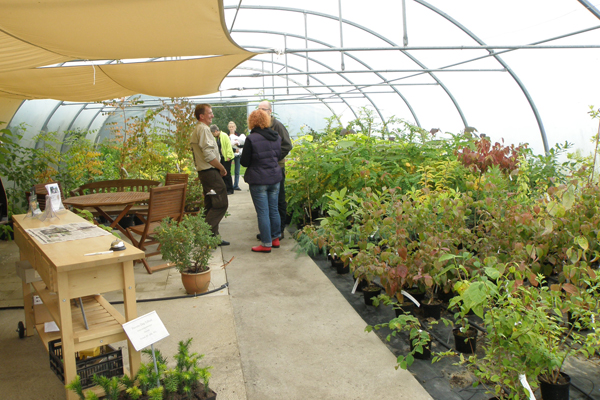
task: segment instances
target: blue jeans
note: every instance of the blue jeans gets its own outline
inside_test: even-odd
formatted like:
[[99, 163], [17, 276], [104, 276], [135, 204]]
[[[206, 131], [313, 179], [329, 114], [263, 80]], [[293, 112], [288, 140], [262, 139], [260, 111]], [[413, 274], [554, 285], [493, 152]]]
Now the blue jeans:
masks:
[[272, 239], [279, 238], [281, 234], [281, 229], [280, 218], [278, 210], [278, 205], [279, 183], [271, 185], [263, 185], [249, 184], [250, 192], [257, 213], [259, 230], [261, 238], [261, 242], [264, 247], [272, 247]]
[[238, 189], [239, 187], [240, 167], [240, 160], [241, 156], [235, 156], [234, 159], [235, 166], [234, 173], [234, 180], [233, 187], [234, 189]]

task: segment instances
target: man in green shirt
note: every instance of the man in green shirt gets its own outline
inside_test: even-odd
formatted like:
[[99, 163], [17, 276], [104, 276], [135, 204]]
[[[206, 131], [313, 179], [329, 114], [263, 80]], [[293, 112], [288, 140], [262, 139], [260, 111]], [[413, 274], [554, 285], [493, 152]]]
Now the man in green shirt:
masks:
[[[217, 143], [209, 128], [214, 116], [212, 108], [209, 104], [198, 104], [195, 109], [195, 113], [198, 123], [190, 136], [190, 143], [192, 150], [194, 161], [203, 190], [204, 198], [204, 211], [206, 222], [210, 225], [215, 236], [219, 235], [219, 223], [226, 214], [228, 206], [227, 190], [222, 177], [227, 175], [227, 172], [221, 163], [219, 151]], [[229, 245], [229, 242], [222, 240], [221, 246]]]

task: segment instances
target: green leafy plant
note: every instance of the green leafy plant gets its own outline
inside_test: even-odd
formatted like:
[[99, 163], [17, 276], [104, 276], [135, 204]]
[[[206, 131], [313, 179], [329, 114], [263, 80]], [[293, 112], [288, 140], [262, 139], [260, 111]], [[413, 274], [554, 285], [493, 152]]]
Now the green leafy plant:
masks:
[[[428, 332], [422, 329], [420, 321], [412, 315], [405, 313], [393, 319], [387, 323], [375, 325], [374, 326], [368, 325], [365, 329], [366, 333], [383, 328], [389, 328], [392, 332], [386, 337], [386, 341], [390, 341], [392, 337], [396, 337], [401, 332], [408, 332], [409, 336], [409, 340], [412, 345], [410, 352], [405, 355], [401, 355], [397, 357], [397, 362], [396, 369], [400, 368], [407, 369], [414, 361], [414, 354], [417, 353], [423, 354], [424, 349], [429, 347], [431, 342], [431, 338]], [[374, 299], [374, 305], [378, 305], [378, 299]]]
[[197, 273], [209, 270], [208, 262], [212, 256], [212, 251], [222, 240], [218, 237], [213, 236], [210, 226], [206, 222], [201, 212], [194, 216], [186, 214], [180, 223], [168, 220], [163, 221], [156, 230], [156, 237], [161, 246], [161, 252], [164, 259], [173, 262], [178, 271], [189, 273]]

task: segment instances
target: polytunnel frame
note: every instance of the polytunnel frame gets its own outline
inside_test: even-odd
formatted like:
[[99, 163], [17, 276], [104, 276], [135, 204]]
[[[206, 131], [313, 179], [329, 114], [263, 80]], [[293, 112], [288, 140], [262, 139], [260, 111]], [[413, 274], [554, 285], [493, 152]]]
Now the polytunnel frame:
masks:
[[[525, 96], [533, 112], [539, 127], [545, 151], [549, 151], [544, 125], [534, 102], [523, 83], [517, 75], [499, 55], [508, 52], [520, 49], [551, 48], [590, 48], [599, 46], [538, 46], [544, 43], [583, 33], [600, 28], [600, 25], [588, 28], [525, 45], [517, 46], [488, 46], [472, 32], [452, 17], [423, 0], [414, 1], [445, 19], [465, 33], [480, 46], [411, 47], [404, 41], [404, 47], [397, 46], [394, 42], [364, 26], [342, 18], [342, 4], [339, 0], [339, 16], [316, 11], [276, 6], [243, 5], [241, 0], [237, 6], [225, 6], [224, 9], [237, 9], [229, 32], [273, 34], [305, 39], [306, 49], [290, 49], [286, 47], [283, 52], [286, 58], [285, 64], [275, 63], [271, 56], [271, 65], [285, 65], [286, 73], [274, 73], [272, 68], [271, 74], [252, 75], [252, 77], [263, 76], [263, 90], [265, 76], [284, 76], [289, 83], [289, 75], [307, 75], [307, 81], [311, 77], [332, 93], [329, 97], [319, 97], [327, 94], [316, 94], [299, 84], [295, 86], [283, 86], [282, 89], [290, 88], [304, 88], [308, 93], [302, 97], [312, 96], [331, 110], [335, 118], [340, 119], [327, 103], [328, 98], [337, 97], [356, 115], [353, 107], [344, 99], [344, 95], [357, 91], [373, 106], [384, 124], [385, 120], [375, 101], [371, 97], [361, 89], [373, 86], [387, 86], [393, 90], [385, 93], [396, 93], [408, 108], [416, 122], [417, 126], [421, 126], [417, 114], [409, 102], [393, 82], [424, 74], [428, 74], [445, 92], [452, 102], [464, 124], [465, 130], [469, 128], [464, 113], [451, 92], [434, 73], [439, 71], [450, 72], [466, 72], [462, 70], [447, 70], [449, 68], [490, 57], [494, 57], [504, 70], [472, 70], [475, 71], [501, 71], [508, 72]], [[268, 10], [299, 13], [304, 16], [304, 36], [285, 32], [237, 30], [232, 29], [240, 9]], [[409, 72], [413, 70], [375, 70], [358, 58], [347, 51], [387, 50], [398, 51], [421, 67], [415, 74], [387, 80], [381, 73], [386, 72]], [[431, 50], [442, 49], [461, 49], [487, 50], [488, 54], [435, 69], [429, 69], [408, 51], [419, 49]], [[340, 42], [342, 47], [338, 48], [314, 38], [309, 39], [307, 28], [307, 14], [338, 21], [340, 25]], [[343, 48], [343, 28], [344, 24], [357, 28], [387, 43], [391, 47], [377, 48]], [[337, 71], [327, 65], [308, 56], [308, 52], [325, 52], [341, 52], [342, 70]], [[324, 73], [336, 74], [355, 88], [341, 93], [331, 88], [346, 85], [328, 85], [313, 75]], [[287, 55], [301, 53], [306, 60], [306, 72], [287, 73]], [[357, 84], [344, 75], [351, 72], [372, 73], [384, 82], [370, 84]], [[345, 71], [343, 59], [346, 55], [368, 69], [363, 71]], [[600, 11], [586, 0], [578, 0], [578, 2], [600, 20]], [[331, 71], [309, 71], [309, 60], [329, 69]], [[59, 101], [42, 126], [46, 127], [64, 101]], [[89, 107], [84, 103], [65, 131], [69, 131], [80, 114]], [[308, 40], [327, 47], [323, 49], [308, 49]], [[105, 108], [101, 106], [88, 123], [88, 129]], [[220, 89], [220, 100], [222, 101], [228, 97], [233, 99], [238, 96], [223, 96], [222, 92], [228, 89]], [[268, 49], [261, 54], [278, 53], [281, 51], [273, 49]], [[258, 61], [269, 64], [269, 60], [260, 59], [256, 57], [247, 61]], [[403, 0], [403, 18], [406, 16]], [[273, 97], [276, 88], [273, 83]], [[150, 61], [161, 59], [162, 57], [149, 60]], [[237, 69], [246, 69], [239, 65]], [[116, 61], [111, 59], [108, 64]], [[302, 70], [294, 67], [298, 72]], [[227, 77], [235, 78], [231, 74]]]
[[[359, 24], [342, 18], [341, 13], [341, 0], [339, 0], [340, 16], [315, 11], [286, 7], [272, 6], [244, 5], [240, 3], [236, 6], [227, 6], [223, 9], [236, 9], [236, 14], [241, 9], [278, 11], [299, 13], [306, 16], [307, 14], [339, 21], [340, 25], [340, 42], [343, 47], [336, 49], [323, 43], [332, 51], [340, 51], [342, 55], [342, 70], [337, 72], [338, 76], [343, 77], [344, 72], [343, 55], [352, 56], [344, 51], [343, 44], [343, 33], [342, 24], [347, 24], [368, 33], [392, 46], [389, 50], [398, 50], [405, 56], [422, 68], [423, 72], [427, 74], [444, 90], [456, 109], [466, 129], [469, 127], [466, 117], [456, 99], [451, 92], [437, 76], [414, 56], [391, 40], [366, 27]], [[539, 128], [545, 152], [548, 153], [549, 147], [545, 130], [541, 117], [534, 102], [525, 86], [518, 76], [498, 54], [491, 49], [487, 48], [485, 42], [452, 17], [423, 0], [413, 0], [417, 3], [432, 11], [456, 26], [478, 44], [480, 49], [489, 51], [489, 56], [480, 57], [437, 69], [440, 70], [474, 61], [491, 56], [508, 72], [525, 96], [531, 108]], [[417, 116], [409, 102], [395, 86], [390, 85], [409, 109], [415, 120], [417, 126], [421, 127]], [[308, 58], [308, 53], [316, 50], [304, 49], [291, 50], [286, 48], [282, 51], [286, 54], [305, 53]], [[371, 72], [388, 84], [391, 82], [373, 70], [365, 63], [358, 61]], [[230, 33], [242, 32], [265, 33], [270, 32], [234, 30], [235, 17], [230, 28]], [[385, 121], [378, 107], [369, 97], [365, 95], [377, 112], [384, 123]], [[287, 36], [291, 34], [284, 32], [276, 32], [276, 34]], [[305, 28], [305, 39], [309, 41], [307, 33]], [[554, 38], [539, 43], [558, 39]], [[273, 48], [270, 53], [278, 51]], [[416, 75], [400, 78], [405, 79]], [[309, 74], [308, 67], [305, 74]], [[325, 48], [318, 51], [326, 51]], [[294, 37], [301, 37], [299, 34]], [[513, 50], [506, 50], [502, 53]], [[356, 61], [360, 60], [353, 57]], [[362, 50], [370, 50], [366, 48]]]

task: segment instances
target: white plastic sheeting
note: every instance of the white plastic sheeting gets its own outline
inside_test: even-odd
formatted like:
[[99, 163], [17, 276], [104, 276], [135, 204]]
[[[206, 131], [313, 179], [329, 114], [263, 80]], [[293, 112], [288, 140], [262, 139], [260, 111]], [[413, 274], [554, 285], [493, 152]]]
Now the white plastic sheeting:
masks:
[[[504, 139], [506, 143], [529, 142], [536, 152], [544, 152], [543, 133], [549, 146], [569, 140], [585, 151], [590, 148], [589, 138], [597, 132], [598, 123], [588, 116], [588, 106], [600, 107], [600, 20], [595, 13], [600, 6], [598, 0], [542, 0], [490, 2], [471, 0], [446, 1], [442, 0], [379, 0], [375, 2], [305, 0], [300, 4], [270, 0], [223, 0], [224, 25], [237, 45], [260, 54], [236, 66], [222, 82], [218, 92], [202, 97], [202, 101], [215, 102], [272, 99], [279, 117], [293, 126], [303, 125], [307, 110], [314, 109], [315, 115], [336, 115], [344, 125], [360, 115], [361, 106], [373, 111], [376, 122], [387, 121], [392, 115], [428, 129], [438, 128], [445, 132], [457, 133], [469, 126], [497, 140]], [[29, 112], [22, 108], [12, 122], [27, 121]], [[85, 115], [97, 124], [99, 116], [92, 111], [77, 115], [79, 122]], [[191, 40], [184, 29], [168, 32], [185, 40]], [[118, 47], [120, 39], [107, 32], [104, 39]], [[326, 124], [313, 121], [308, 125], [317, 130]], [[145, 31], [136, 25], [138, 19], [130, 19], [130, 28]], [[161, 87], [168, 93], [170, 86], [166, 77]], [[403, 23], [402, 4], [406, 6], [406, 27]], [[140, 86], [131, 91], [143, 91]]]

